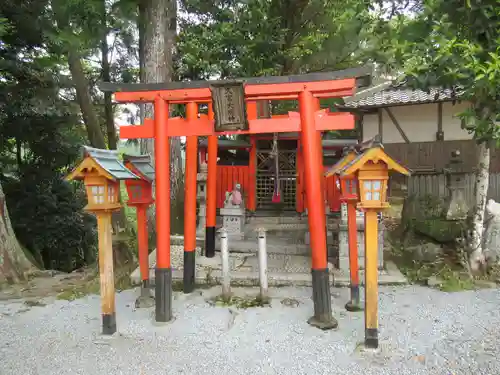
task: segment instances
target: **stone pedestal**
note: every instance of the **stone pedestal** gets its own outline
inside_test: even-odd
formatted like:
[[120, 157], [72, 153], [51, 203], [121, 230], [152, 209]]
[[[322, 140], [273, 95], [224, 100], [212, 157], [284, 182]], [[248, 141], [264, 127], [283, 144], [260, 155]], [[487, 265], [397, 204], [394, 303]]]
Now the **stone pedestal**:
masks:
[[[341, 209], [341, 221], [339, 225], [339, 269], [346, 272], [349, 272], [349, 250], [348, 237], [347, 214], [347, 205], [342, 202]], [[358, 262], [360, 269], [364, 269], [365, 259], [365, 229], [364, 216], [363, 212], [357, 210], [357, 216], [356, 220], [357, 228]], [[382, 270], [384, 263], [383, 257], [384, 241], [384, 229], [383, 224], [379, 221], [378, 232], [378, 268]]]
[[[226, 230], [228, 238], [240, 239], [244, 239], [244, 227], [246, 220], [245, 213], [246, 213], [244, 200], [242, 200], [240, 205], [232, 205], [232, 192], [226, 192], [226, 197], [224, 207], [220, 209], [220, 214], [223, 220], [223, 226]], [[236, 189], [239, 189], [239, 184], [237, 184]]]
[[200, 165], [200, 173], [197, 174], [197, 199], [199, 204], [198, 217], [198, 223], [196, 233], [197, 236], [204, 236], [205, 232], [206, 222], [206, 194], [207, 172], [207, 165], [208, 164], [204, 163]]
[[229, 207], [225, 207], [220, 209], [220, 213], [223, 219], [223, 226], [227, 232], [228, 238], [243, 239], [244, 235], [245, 213], [245, 209], [240, 207]]

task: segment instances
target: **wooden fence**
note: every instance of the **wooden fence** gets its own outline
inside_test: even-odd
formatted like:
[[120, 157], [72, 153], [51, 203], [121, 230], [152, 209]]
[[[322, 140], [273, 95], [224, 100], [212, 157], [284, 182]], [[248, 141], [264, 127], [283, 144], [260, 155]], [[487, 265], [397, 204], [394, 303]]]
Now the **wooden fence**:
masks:
[[[431, 195], [441, 197], [446, 197], [448, 193], [446, 186], [446, 176], [443, 174], [417, 174], [407, 178], [406, 185], [408, 188], [408, 194], [420, 196]], [[496, 202], [500, 201], [500, 173], [490, 173], [488, 198], [494, 199]], [[469, 206], [474, 205], [474, 192], [475, 176], [472, 172], [465, 175], [465, 188], [464, 192], [465, 198]]]
[[[472, 140], [460, 140], [456, 141], [426, 142], [413, 142], [408, 144], [404, 143], [384, 144], [384, 148], [389, 155], [397, 160], [407, 167], [415, 171], [423, 169], [430, 170], [437, 172], [442, 171], [450, 161], [452, 151], [459, 150], [461, 154], [461, 158], [463, 163], [462, 167], [464, 170], [472, 173], [476, 167], [477, 161], [477, 144]], [[500, 148], [495, 149], [491, 149], [490, 173], [500, 173]]]

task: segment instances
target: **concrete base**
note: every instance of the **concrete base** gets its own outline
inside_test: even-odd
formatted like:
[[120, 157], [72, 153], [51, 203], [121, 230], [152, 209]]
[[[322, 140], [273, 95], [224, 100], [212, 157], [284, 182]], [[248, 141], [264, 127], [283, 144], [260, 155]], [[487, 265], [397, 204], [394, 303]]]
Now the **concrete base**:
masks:
[[138, 297], [135, 302], [135, 307], [138, 308], [149, 308], [155, 306], [155, 298], [152, 296], [151, 296], [142, 295]]
[[[339, 226], [338, 240], [339, 238], [339, 268], [342, 270], [349, 271], [349, 251], [348, 236], [347, 225], [341, 223]], [[364, 269], [365, 263], [364, 255], [365, 253], [365, 248], [364, 223], [358, 223], [357, 241], [358, 245], [358, 264], [360, 269]], [[384, 261], [383, 257], [384, 253], [384, 227], [381, 223], [379, 226], [378, 239], [378, 268], [383, 269], [384, 265]]]

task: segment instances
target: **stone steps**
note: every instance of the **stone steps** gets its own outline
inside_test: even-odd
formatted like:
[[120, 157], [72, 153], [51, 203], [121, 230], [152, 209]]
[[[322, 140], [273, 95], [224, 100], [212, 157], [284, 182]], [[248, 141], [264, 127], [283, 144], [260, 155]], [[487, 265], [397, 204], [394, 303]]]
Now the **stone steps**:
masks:
[[[311, 286], [311, 260], [309, 256], [286, 254], [268, 254], [268, 281], [270, 286]], [[230, 253], [230, 267], [231, 281], [233, 285], [250, 286], [259, 285], [258, 262], [257, 254]], [[201, 249], [197, 247], [196, 282], [200, 284], [220, 284], [222, 277], [220, 252], [213, 258], [207, 258], [201, 255]], [[183, 246], [173, 245], [171, 250], [172, 268], [172, 273], [174, 281], [183, 281]], [[379, 270], [379, 284], [405, 284], [406, 280], [398, 270], [392, 265], [387, 264], [385, 270]], [[329, 262], [330, 280], [333, 285], [344, 286], [349, 284], [349, 273], [337, 270]], [[150, 281], [154, 284], [155, 251], [150, 254]], [[131, 275], [131, 282], [135, 285], [140, 284], [140, 272], [137, 268]], [[360, 270], [360, 279], [364, 279], [364, 273]]]

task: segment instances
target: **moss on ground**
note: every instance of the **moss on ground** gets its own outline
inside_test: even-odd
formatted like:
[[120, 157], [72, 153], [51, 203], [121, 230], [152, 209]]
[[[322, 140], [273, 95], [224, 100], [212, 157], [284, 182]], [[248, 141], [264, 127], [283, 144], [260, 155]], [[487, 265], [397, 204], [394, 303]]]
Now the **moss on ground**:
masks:
[[[71, 301], [82, 298], [88, 295], [100, 293], [100, 282], [98, 273], [94, 273], [85, 280], [77, 284], [69, 286], [61, 290], [56, 299]], [[130, 274], [135, 267], [134, 265], [127, 265], [115, 270], [114, 274], [115, 278], [115, 290], [118, 292], [133, 288], [130, 277]]]
[[269, 299], [263, 299], [259, 296], [255, 297], [245, 297], [231, 296], [227, 298], [221, 295], [219, 295], [210, 300], [211, 303], [216, 306], [233, 306], [239, 309], [246, 309], [256, 307], [265, 307], [270, 305]]
[[500, 270], [496, 270], [492, 269], [488, 274], [479, 277], [471, 275], [463, 265], [467, 260], [460, 250], [446, 251], [443, 254], [432, 261], [427, 261], [416, 259], [414, 253], [408, 250], [408, 243], [402, 244], [397, 236], [397, 232], [390, 235], [389, 241], [391, 244], [390, 250], [385, 253], [386, 259], [393, 261], [410, 283], [429, 286], [447, 292], [452, 292], [481, 289], [495, 285], [500, 275]]

